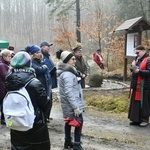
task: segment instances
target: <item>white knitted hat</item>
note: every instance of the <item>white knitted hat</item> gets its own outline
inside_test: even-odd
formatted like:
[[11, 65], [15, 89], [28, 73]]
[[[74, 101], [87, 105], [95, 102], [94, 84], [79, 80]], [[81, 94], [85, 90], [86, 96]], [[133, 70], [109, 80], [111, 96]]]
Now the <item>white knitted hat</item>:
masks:
[[66, 63], [74, 56], [72, 52], [67, 51], [63, 51], [60, 56], [60, 59], [65, 63]]

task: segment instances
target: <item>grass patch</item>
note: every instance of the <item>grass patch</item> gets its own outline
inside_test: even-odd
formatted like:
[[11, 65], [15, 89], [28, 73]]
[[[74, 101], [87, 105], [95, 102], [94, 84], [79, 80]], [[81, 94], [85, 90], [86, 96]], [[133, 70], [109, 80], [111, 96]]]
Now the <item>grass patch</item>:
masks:
[[128, 112], [129, 106], [129, 101], [127, 97], [127, 96], [126, 92], [124, 95], [119, 95], [115, 96], [109, 95], [105, 95], [105, 96], [97, 94], [87, 95], [84, 96], [85, 102], [87, 106], [92, 106], [96, 108], [100, 111], [111, 111], [117, 113], [124, 112]]

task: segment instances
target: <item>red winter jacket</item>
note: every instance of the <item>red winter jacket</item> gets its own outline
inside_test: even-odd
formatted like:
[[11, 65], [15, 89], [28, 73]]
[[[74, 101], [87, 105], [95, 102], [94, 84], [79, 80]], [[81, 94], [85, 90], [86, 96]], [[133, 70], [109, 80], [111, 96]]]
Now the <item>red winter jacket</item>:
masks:
[[97, 54], [98, 53], [94, 53], [93, 55], [93, 59], [98, 65], [101, 69], [104, 69], [104, 65], [100, 59], [100, 56], [103, 61], [103, 57], [102, 56]]

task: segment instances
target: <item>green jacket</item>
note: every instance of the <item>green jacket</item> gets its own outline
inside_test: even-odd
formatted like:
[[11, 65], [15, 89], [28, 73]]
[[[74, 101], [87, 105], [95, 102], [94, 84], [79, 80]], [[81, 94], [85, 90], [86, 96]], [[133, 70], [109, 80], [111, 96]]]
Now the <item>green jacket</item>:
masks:
[[87, 77], [87, 67], [84, 59], [81, 55], [81, 57], [74, 56], [76, 57], [76, 62], [75, 66], [76, 64], [76, 69], [80, 71], [81, 73], [86, 75]]

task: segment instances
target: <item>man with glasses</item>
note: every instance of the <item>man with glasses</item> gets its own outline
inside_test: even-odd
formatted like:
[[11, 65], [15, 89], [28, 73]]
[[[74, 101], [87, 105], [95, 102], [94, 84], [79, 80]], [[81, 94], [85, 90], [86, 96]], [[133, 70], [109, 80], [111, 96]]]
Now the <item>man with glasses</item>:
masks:
[[142, 127], [146, 127], [149, 123], [149, 119], [150, 101], [150, 62], [150, 58], [148, 53], [144, 46], [140, 45], [135, 48], [135, 53], [137, 54], [136, 58], [132, 63], [130, 70], [132, 71], [131, 88], [132, 93], [131, 94], [130, 104], [128, 118], [131, 120], [130, 125], [138, 125]]

